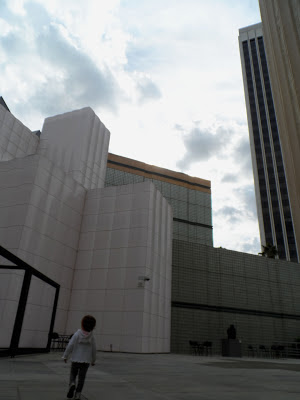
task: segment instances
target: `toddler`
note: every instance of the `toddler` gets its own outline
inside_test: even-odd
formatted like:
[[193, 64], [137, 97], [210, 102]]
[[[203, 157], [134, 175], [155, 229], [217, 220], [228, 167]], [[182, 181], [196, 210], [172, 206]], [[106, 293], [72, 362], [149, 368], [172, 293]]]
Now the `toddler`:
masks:
[[[73, 398], [75, 389], [76, 388], [75, 399], [81, 399], [81, 393], [85, 380], [86, 374], [90, 364], [94, 367], [96, 359], [96, 345], [93, 333], [96, 323], [96, 319], [90, 315], [86, 315], [81, 322], [81, 329], [78, 329], [76, 333], [71, 338], [63, 355], [64, 362], [66, 362], [71, 353], [71, 361], [72, 361], [70, 374], [69, 389], [67, 394], [67, 398]], [[78, 381], [76, 387], [75, 383], [78, 374]]]

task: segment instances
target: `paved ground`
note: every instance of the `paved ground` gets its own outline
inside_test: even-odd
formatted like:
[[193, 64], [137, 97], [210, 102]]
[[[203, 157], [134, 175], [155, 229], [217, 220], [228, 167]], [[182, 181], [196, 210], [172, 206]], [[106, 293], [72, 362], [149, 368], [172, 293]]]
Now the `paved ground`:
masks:
[[[215, 357], [203, 357], [171, 354], [167, 355], [151, 355], [108, 353], [98, 353], [98, 360], [96, 366], [89, 369], [85, 387], [83, 391], [83, 399], [98, 400], [222, 400], [300, 400], [300, 360], [238, 359]], [[14, 359], [0, 358], [0, 400], [62, 400], [66, 398], [66, 394], [70, 364], [64, 364], [61, 359], [61, 353], [51, 353], [42, 355], [20, 356]]]

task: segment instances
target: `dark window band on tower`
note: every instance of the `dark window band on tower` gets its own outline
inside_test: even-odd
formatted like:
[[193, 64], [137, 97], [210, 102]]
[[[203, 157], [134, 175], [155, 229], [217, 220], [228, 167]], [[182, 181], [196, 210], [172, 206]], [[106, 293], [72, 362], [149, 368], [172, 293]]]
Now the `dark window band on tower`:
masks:
[[281, 258], [286, 258], [286, 255], [280, 214], [277, 210], [279, 209], [278, 196], [276, 188], [276, 184], [274, 170], [269, 132], [267, 121], [266, 107], [265, 106], [262, 82], [260, 73], [256, 42], [253, 40], [250, 45], [251, 47], [251, 51], [255, 81], [261, 124], [262, 134], [264, 146], [266, 163], [266, 167], [268, 178], [272, 208], [273, 218], [275, 229], [276, 240], [279, 256]]
[[[243, 41], [243, 49], [245, 65], [247, 80], [247, 87], [249, 96], [251, 117], [255, 150], [257, 169], [259, 177], [259, 185], [261, 201], [268, 204], [267, 189], [265, 173], [263, 162], [262, 148], [260, 138], [259, 132], [259, 128], [254, 91], [251, 68], [250, 57], [248, 45], [248, 41]], [[266, 241], [269, 242], [273, 242], [271, 224], [269, 212], [269, 206], [262, 208], [263, 219]]]

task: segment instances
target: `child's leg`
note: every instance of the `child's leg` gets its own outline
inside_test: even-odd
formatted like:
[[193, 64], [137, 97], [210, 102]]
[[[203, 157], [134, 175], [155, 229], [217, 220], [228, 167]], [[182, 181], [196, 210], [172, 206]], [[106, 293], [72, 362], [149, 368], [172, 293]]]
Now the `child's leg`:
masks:
[[75, 389], [75, 382], [78, 372], [78, 363], [73, 363], [72, 361], [70, 373], [69, 388], [67, 395], [67, 398], [73, 398]]
[[82, 389], [84, 385], [86, 374], [90, 364], [86, 363], [79, 363], [78, 383], [77, 385], [76, 392], [77, 393], [81, 393]]
[[70, 374], [69, 385], [70, 385], [75, 382], [78, 372], [80, 364], [78, 363], [76, 363], [72, 362], [71, 367]]

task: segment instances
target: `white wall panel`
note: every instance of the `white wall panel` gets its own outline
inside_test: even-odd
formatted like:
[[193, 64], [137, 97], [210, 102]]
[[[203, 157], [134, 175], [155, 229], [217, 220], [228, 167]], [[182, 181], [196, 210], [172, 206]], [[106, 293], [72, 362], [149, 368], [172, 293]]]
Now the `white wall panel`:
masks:
[[[67, 292], [61, 291], [58, 307], [67, 310], [69, 303], [69, 297], [73, 279], [73, 271], [77, 253], [83, 208], [86, 191], [81, 185], [60, 171], [53, 163], [38, 155], [34, 155], [21, 159], [16, 159], [0, 163], [0, 183], [2, 203], [0, 207], [0, 240], [1, 244], [38, 270], [61, 285]], [[63, 325], [58, 324], [56, 319], [55, 329], [62, 333], [65, 327], [65, 320]]]
[[38, 152], [51, 160], [64, 171], [66, 172], [87, 189], [100, 187], [104, 187], [104, 181], [106, 170], [106, 165], [110, 133], [109, 132], [91, 108], [87, 107], [82, 109], [51, 117], [45, 119], [41, 137], [41, 143]]
[[24, 275], [24, 271], [18, 270], [0, 269], [0, 347], [4, 348], [9, 347], [12, 333], [14, 325], [23, 281]]
[[22, 330], [19, 345], [21, 347], [31, 347], [35, 348], [42, 347], [46, 347], [52, 314], [55, 295], [55, 288], [33, 276], [31, 280], [22, 328]]
[[15, 158], [24, 157], [28, 155], [35, 154], [39, 141], [39, 137], [32, 132], [0, 104], [0, 161], [7, 161]]
[[[171, 266], [172, 214], [170, 207], [151, 182], [132, 184], [117, 187], [92, 190], [87, 193], [73, 288], [67, 329], [69, 334], [77, 328], [84, 313], [90, 310], [101, 318], [102, 324], [97, 324], [96, 333], [99, 337], [99, 349], [110, 351], [110, 346], [119, 351], [154, 352], [169, 351], [170, 332], [164, 328], [170, 325], [170, 291], [166, 291], [167, 272], [170, 276]], [[86, 302], [84, 307], [78, 303], [79, 291], [82, 301]], [[87, 296], [82, 295], [82, 287], [86, 288]], [[151, 279], [144, 282], [146, 276]]]

